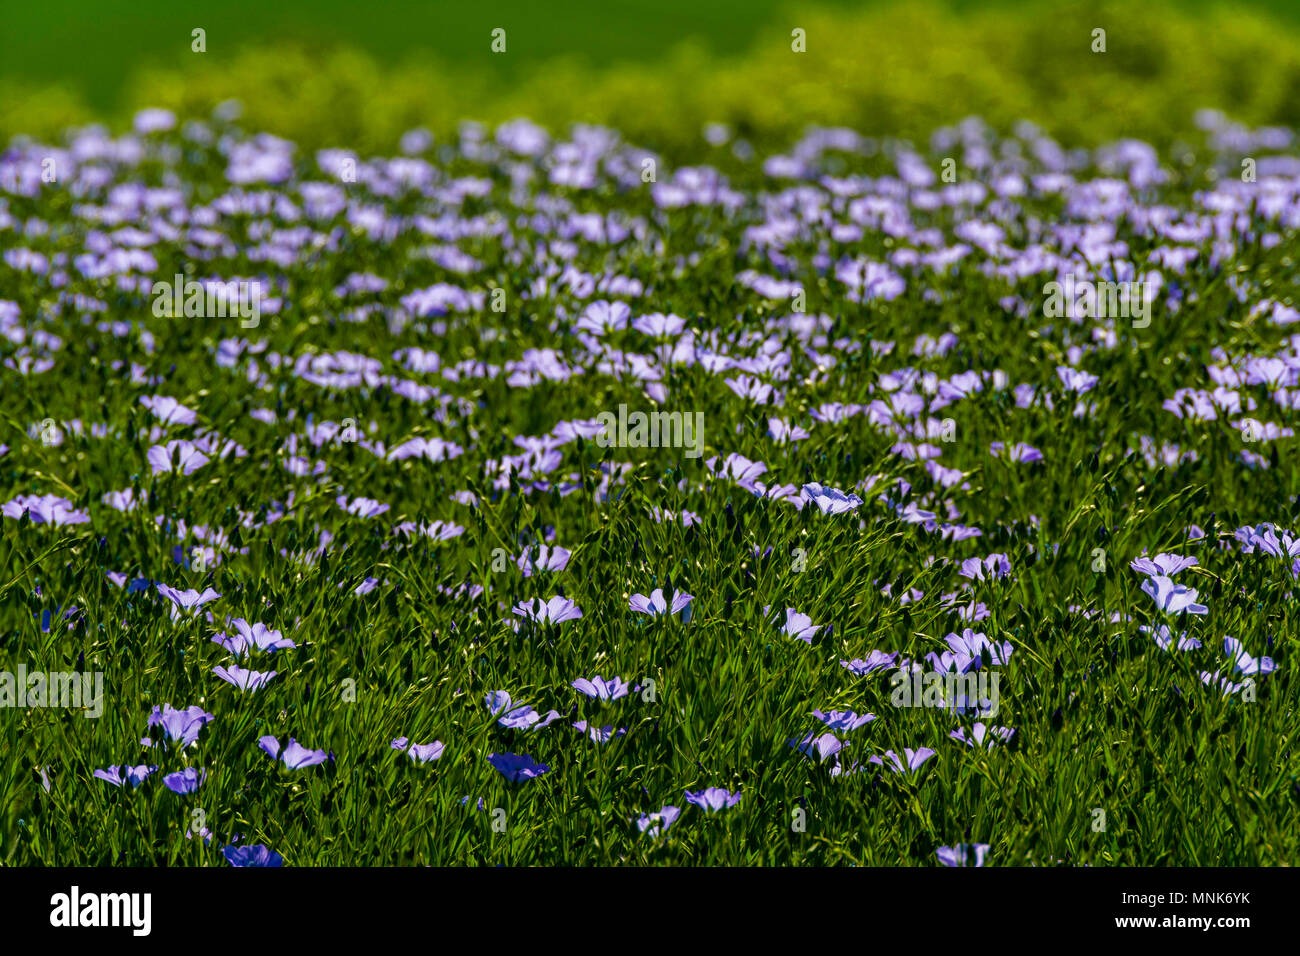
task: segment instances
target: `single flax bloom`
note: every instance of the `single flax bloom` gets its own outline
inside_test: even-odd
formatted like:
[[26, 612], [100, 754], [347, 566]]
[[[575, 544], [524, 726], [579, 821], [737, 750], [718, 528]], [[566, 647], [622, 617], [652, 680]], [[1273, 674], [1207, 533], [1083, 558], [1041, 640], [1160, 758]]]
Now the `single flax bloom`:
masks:
[[742, 795], [740, 791], [733, 793], [724, 788], [710, 787], [696, 791], [685, 791], [686, 801], [708, 812], [714, 812], [724, 809], [734, 807], [740, 803]]
[[949, 847], [941, 847], [936, 850], [936, 855], [940, 863], [946, 867], [984, 866], [986, 855], [990, 844], [961, 844]]
[[[196, 705], [183, 709], [175, 709], [169, 703], [159, 706], [155, 706], [148, 720], [148, 727], [161, 727], [167, 739], [178, 746], [178, 749], [184, 749], [195, 743], [203, 727], [215, 717]], [[153, 741], [148, 737], [144, 737], [141, 742], [144, 746], [154, 746]]]
[[290, 639], [284, 638], [279, 630], [270, 630], [262, 623], [249, 624], [245, 619], [233, 619], [227, 622], [235, 629], [235, 635], [228, 635], [223, 632], [213, 636], [212, 641], [219, 644], [238, 657], [248, 656], [253, 649], [266, 653], [273, 653], [279, 650], [296, 648], [296, 643]]
[[1089, 373], [1068, 366], [1062, 365], [1057, 367], [1056, 371], [1064, 386], [1070, 391], [1080, 394], [1090, 391], [1098, 382], [1098, 377]]
[[1247, 676], [1263, 676], [1273, 672], [1276, 668], [1274, 661], [1269, 657], [1255, 658], [1247, 652], [1239, 639], [1229, 636], [1224, 639], [1223, 650], [1232, 660], [1235, 672]]
[[122, 765], [124, 766], [111, 766], [106, 769], [97, 769], [93, 772], [93, 776], [114, 786], [121, 787], [125, 783], [129, 783], [134, 788], [140, 786], [147, 777], [158, 770], [157, 766], [140, 765], [136, 766]]
[[182, 611], [191, 612], [205, 604], [220, 598], [221, 594], [209, 587], [201, 593], [193, 589], [180, 590], [159, 582], [156, 586], [159, 593], [171, 602], [171, 615], [173, 620], [179, 619]]
[[399, 737], [391, 741], [391, 748], [395, 750], [403, 750], [409, 755], [413, 762], [426, 763], [439, 759], [444, 753], [444, 744], [437, 740], [424, 744], [411, 744], [408, 737]]
[[1016, 443], [1008, 447], [1005, 443], [1000, 441], [991, 443], [989, 453], [995, 457], [1000, 457], [1014, 463], [1029, 463], [1043, 460], [1043, 456], [1039, 450], [1025, 443]]
[[804, 738], [788, 740], [788, 745], [797, 749], [805, 755], [813, 758], [822, 763], [834, 756], [842, 749], [843, 743], [833, 734], [828, 731], [816, 736], [814, 732], [809, 732]]
[[936, 670], [945, 671], [954, 668], [962, 673], [981, 668], [985, 656], [991, 665], [1004, 665], [1012, 654], [1014, 649], [1010, 643], [1005, 641], [1000, 644], [981, 632], [976, 632], [969, 628], [965, 628], [960, 635], [952, 632], [945, 637], [949, 650], [940, 654], [929, 654], [928, 658], [934, 665]]
[[295, 770], [324, 763], [330, 756], [325, 750], [309, 750], [303, 747], [292, 737], [282, 751], [279, 740], [274, 735], [265, 735], [259, 738], [259, 747], [274, 759], [281, 758], [288, 769]]
[[164, 785], [175, 793], [184, 795], [196, 791], [202, 784], [206, 778], [206, 770], [191, 768], [186, 769], [166, 775], [163, 779]]
[[[656, 616], [668, 614], [670, 616], [687, 612], [693, 600], [693, 595], [679, 591], [674, 593], [670, 603], [665, 596], [663, 590], [657, 588], [652, 591], [649, 597], [639, 593], [633, 594], [629, 600], [629, 609], [636, 612]], [[683, 615], [683, 620], [689, 619], [689, 613]]]
[[717, 457], [706, 460], [706, 467], [718, 477], [731, 480], [752, 493], [763, 494], [764, 484], [758, 480], [767, 470], [767, 465], [762, 462], [754, 461], [735, 453], [729, 453], [724, 460]]
[[863, 504], [863, 500], [855, 494], [851, 493], [846, 494], [838, 489], [813, 482], [802, 485], [802, 498], [816, 505], [822, 514], [830, 514], [835, 515], [853, 511]]
[[363, 518], [371, 518], [387, 512], [391, 506], [371, 498], [359, 497], [349, 501], [346, 496], [341, 495], [336, 498], [337, 505], [351, 515]]
[[606, 725], [602, 727], [597, 727], [585, 721], [574, 722], [573, 727], [577, 730], [587, 734], [594, 743], [604, 744], [617, 737], [626, 736], [627, 728], [616, 728], [612, 725]]
[[540, 598], [530, 601], [522, 601], [512, 609], [514, 614], [541, 624], [551, 623], [556, 624], [583, 617], [583, 613], [579, 606], [571, 600], [558, 595], [544, 601]]
[[1201, 671], [1199, 675], [1201, 682], [1208, 686], [1218, 686], [1225, 697], [1233, 695], [1243, 689], [1248, 682], [1244, 681], [1235, 683], [1218, 672]]
[[792, 425], [784, 419], [773, 417], [768, 419], [768, 434], [779, 444], [785, 444], [789, 442], [797, 442], [810, 438], [810, 433], [799, 425]]
[[868, 713], [860, 715], [853, 711], [835, 711], [825, 712], [821, 710], [814, 710], [813, 715], [831, 729], [843, 732], [849, 732], [859, 728], [876, 719], [874, 714]]
[[283, 867], [283, 856], [261, 844], [240, 847], [232, 846], [223, 847], [222, 852], [223, 856], [232, 867]]
[[584, 695], [604, 701], [615, 700], [628, 695], [628, 684], [619, 677], [614, 677], [608, 680], [603, 679], [600, 675], [596, 675], [593, 679], [579, 678], [572, 681], [572, 686]]
[[873, 755], [869, 758], [869, 762], [885, 766], [889, 766], [897, 773], [913, 772], [917, 770], [937, 752], [932, 749], [923, 747], [916, 750], [909, 748], [904, 748], [904, 758], [900, 758], [893, 750], [886, 750], [883, 755]]
[[963, 561], [958, 572], [961, 576], [975, 580], [983, 581], [987, 579], [1000, 579], [1009, 576], [1011, 572], [1011, 567], [1009, 559], [1006, 554], [997, 553], [988, 555], [985, 559], [976, 558], [970, 558]]
[[162, 445], [151, 446], [147, 452], [147, 460], [154, 474], [177, 471], [186, 477], [205, 465], [211, 460], [195, 443], [184, 440], [174, 440]]
[[522, 730], [543, 729], [562, 716], [556, 711], [551, 709], [544, 718], [530, 706], [525, 704], [515, 704], [512, 708], [512, 700], [510, 694], [502, 690], [487, 693], [484, 704], [492, 715], [501, 715], [498, 720], [499, 724], [509, 729]]
[[531, 548], [525, 549], [516, 562], [526, 579], [538, 572], [558, 572], [564, 570], [571, 556], [571, 552], [563, 547], [542, 545], [535, 550]]
[[196, 413], [172, 397], [159, 395], [160, 396], [144, 396], [139, 399], [140, 403], [152, 413], [164, 424], [193, 425], [196, 421]]
[[1196, 603], [1197, 591], [1174, 582], [1170, 577], [1160, 574], [1149, 577], [1142, 585], [1142, 590], [1151, 597], [1162, 612], [1169, 614], [1180, 614], [1184, 612], [1195, 615], [1204, 615], [1209, 612], [1207, 606]]
[[1179, 651], [1188, 651], [1201, 648], [1202, 644], [1199, 640], [1187, 636], [1186, 632], [1180, 632], [1176, 646], [1173, 642], [1173, 636], [1168, 624], [1162, 624], [1157, 627], [1150, 627], [1145, 625], [1139, 626], [1139, 631], [1149, 634], [1161, 650], [1169, 651], [1172, 645]]
[[677, 821], [681, 812], [680, 808], [673, 805], [665, 805], [659, 811], [649, 814], [641, 814], [636, 821], [638, 830], [652, 838], [656, 838], [669, 829]]
[[224, 666], [213, 667], [213, 674], [243, 691], [257, 691], [266, 685], [279, 672], [260, 672], [246, 669], [233, 664], [228, 667]]
[[550, 768], [548, 765], [534, 761], [532, 757], [526, 754], [520, 755], [505, 753], [490, 753], [487, 758], [489, 763], [510, 782], [514, 783], [536, 778], [548, 772]]
[[959, 728], [949, 733], [951, 738], [972, 748], [981, 747], [991, 749], [1000, 742], [1007, 743], [1015, 733], [1014, 729], [1003, 727], [989, 728], [982, 722], [975, 722], [972, 728], [970, 736], [966, 734], [965, 728]]
[[1190, 556], [1183, 556], [1166, 553], [1161, 553], [1152, 558], [1144, 556], [1134, 559], [1131, 563], [1131, 567], [1139, 573], [1151, 577], [1161, 575], [1171, 578], [1184, 569], [1197, 565], [1197, 558]]
[[898, 652], [886, 652], [879, 650], [872, 650], [866, 659], [841, 660], [839, 664], [856, 676], [863, 677], [875, 671], [893, 667], [898, 657]]
[[786, 620], [782, 631], [787, 635], [810, 644], [823, 625], [814, 625], [810, 616], [802, 613], [793, 608], [786, 608]]

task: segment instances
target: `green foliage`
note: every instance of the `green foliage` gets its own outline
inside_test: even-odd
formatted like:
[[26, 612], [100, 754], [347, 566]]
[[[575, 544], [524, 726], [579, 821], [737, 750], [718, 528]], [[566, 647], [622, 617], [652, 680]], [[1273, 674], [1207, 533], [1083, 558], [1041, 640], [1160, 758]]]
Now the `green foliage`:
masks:
[[[391, 151], [403, 130], [422, 124], [444, 135], [465, 117], [495, 122], [522, 114], [559, 130], [579, 121], [614, 125], [630, 139], [680, 158], [699, 150], [702, 124], [722, 120], [760, 143], [789, 141], [810, 123], [850, 126], [873, 135], [923, 136], [936, 126], [975, 114], [1002, 128], [1019, 119], [1031, 119], [1066, 144], [1090, 145], [1129, 135], [1164, 145], [1188, 134], [1195, 109], [1213, 106], [1250, 125], [1300, 122], [1300, 29], [1264, 13], [1235, 6], [1195, 8], [1169, 3], [1081, 2], [1058, 0], [957, 11], [936, 0], [908, 1], [860, 9], [797, 10], [774, 19], [745, 54], [717, 59], [697, 43], [684, 44], [657, 62], [597, 66], [575, 56], [501, 71], [486, 47], [478, 61], [451, 63], [421, 56], [386, 63], [355, 49], [269, 45], [224, 57], [216, 52], [194, 57], [183, 67], [145, 67], [129, 85], [128, 107], [163, 106], [198, 115], [230, 97], [244, 102], [248, 125], [278, 133], [309, 147], [346, 145], [364, 151]], [[47, 133], [61, 129], [72, 104], [19, 95], [0, 95], [0, 133]], [[791, 52], [791, 26], [807, 30], [807, 53]], [[1092, 30], [1107, 29], [1107, 52], [1092, 53]]]

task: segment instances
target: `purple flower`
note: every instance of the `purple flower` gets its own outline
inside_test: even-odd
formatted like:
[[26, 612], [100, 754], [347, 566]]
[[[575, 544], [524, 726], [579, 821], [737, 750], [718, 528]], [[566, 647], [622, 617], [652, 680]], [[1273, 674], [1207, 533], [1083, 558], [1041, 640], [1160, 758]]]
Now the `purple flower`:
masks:
[[767, 471], [767, 465], [761, 462], [752, 461], [744, 456], [733, 453], [723, 459], [720, 466], [718, 457], [710, 458], [706, 464], [710, 471], [722, 478], [730, 479], [752, 493], [762, 494], [763, 486], [757, 479]]
[[987, 637], [984, 633], [965, 628], [961, 634], [949, 633], [945, 639], [949, 649], [940, 654], [932, 653], [926, 656], [936, 671], [948, 671], [954, 669], [958, 672], [963, 673], [980, 668], [986, 655], [991, 664], [998, 665], [1004, 664], [1014, 651], [1009, 641], [998, 644]]
[[296, 644], [292, 640], [283, 638], [279, 630], [270, 630], [262, 623], [249, 624], [245, 619], [233, 619], [227, 622], [235, 628], [235, 635], [229, 636], [223, 632], [215, 635], [211, 640], [219, 644], [238, 657], [247, 656], [254, 647], [261, 652], [272, 653], [278, 650], [295, 648]]
[[240, 847], [228, 846], [223, 848], [222, 853], [229, 864], [234, 867], [283, 867], [283, 858], [281, 854], [271, 850], [264, 845], [257, 844]]
[[630, 307], [625, 303], [600, 300], [589, 304], [574, 325], [574, 330], [587, 332], [599, 337], [610, 331], [618, 331], [626, 328], [631, 312]]
[[983, 581], [986, 577], [998, 579], [1007, 577], [1011, 571], [1010, 561], [1005, 554], [995, 553], [983, 559], [971, 558], [962, 562], [959, 572], [962, 577]]
[[157, 132], [163, 132], [173, 129], [176, 123], [176, 116], [171, 111], [159, 108], [151, 108], [137, 111], [133, 118], [133, 127], [136, 133], [142, 136]]
[[685, 319], [671, 314], [653, 313], [637, 317], [632, 323], [632, 328], [649, 336], [658, 338], [663, 337], [674, 337], [680, 335], [685, 329]]
[[[204, 725], [214, 719], [214, 715], [205, 711], [201, 707], [194, 705], [184, 709], [174, 709], [169, 703], [161, 706], [155, 706], [148, 720], [148, 727], [160, 726], [169, 740], [179, 744], [179, 749], [183, 749], [195, 743]], [[147, 738], [141, 741], [147, 746], [152, 746], [152, 742]]]
[[88, 512], [75, 510], [69, 500], [50, 494], [39, 496], [31, 496], [19, 495], [9, 502], [4, 504], [2, 509], [4, 516], [19, 520], [26, 513], [34, 524], [49, 524], [57, 526], [90, 522], [90, 518]]
[[582, 611], [572, 600], [559, 596], [555, 596], [545, 601], [539, 598], [532, 601], [522, 601], [512, 609], [514, 614], [542, 624], [549, 623], [559, 623], [583, 617]]
[[855, 494], [847, 494], [837, 489], [814, 482], [803, 485], [802, 492], [804, 499], [817, 505], [822, 514], [839, 514], [852, 511], [863, 504], [863, 500]]
[[178, 618], [180, 611], [191, 611], [209, 602], [220, 598], [221, 594], [209, 587], [201, 593], [193, 589], [180, 590], [159, 582], [156, 586], [159, 593], [170, 601], [172, 605], [171, 611], [173, 619]]
[[1248, 654], [1240, 641], [1232, 637], [1225, 637], [1223, 645], [1224, 652], [1232, 659], [1235, 672], [1244, 675], [1250, 676], [1257, 675], [1262, 676], [1271, 673], [1275, 670], [1275, 664], [1270, 657], [1262, 657], [1257, 659]]
[[810, 437], [810, 433], [805, 429], [799, 426], [792, 426], [787, 420], [773, 417], [767, 419], [768, 425], [768, 434], [779, 444], [804, 440]]
[[[904, 749], [906, 768], [903, 761], [893, 750], [888, 750], [882, 755], [874, 755], [869, 758], [869, 762], [881, 765], [891, 766], [895, 773], [903, 773], [907, 771], [915, 771], [929, 759], [935, 755], [936, 751], [925, 747], [915, 750], [908, 748]], [[890, 764], [885, 764], [886, 758]]]
[[158, 770], [156, 766], [139, 765], [133, 766], [112, 766], [105, 769], [97, 769], [93, 772], [93, 776], [119, 787], [128, 782], [134, 787], [138, 787], [149, 775]]
[[171, 424], [190, 425], [196, 422], [196, 413], [173, 398], [166, 396], [140, 397], [140, 403], [157, 417], [164, 424]]
[[517, 782], [538, 777], [549, 771], [548, 765], [535, 762], [532, 757], [526, 754], [518, 755], [507, 753], [490, 753], [487, 758], [489, 763], [510, 782]]
[[616, 728], [612, 725], [608, 725], [598, 728], [584, 720], [573, 723], [575, 729], [588, 734], [592, 741], [598, 744], [605, 744], [616, 737], [623, 736], [628, 732], [626, 728]]
[[163, 779], [164, 785], [170, 790], [178, 794], [187, 794], [193, 792], [199, 788], [206, 778], [206, 770], [192, 768], [187, 768], [167, 775]]
[[786, 621], [783, 628], [784, 633], [810, 644], [823, 625], [813, 625], [810, 616], [799, 612], [792, 608], [786, 608]]
[[971, 734], [968, 738], [964, 728], [959, 728], [950, 733], [951, 738], [970, 747], [978, 747], [983, 746], [990, 749], [1000, 742], [1006, 743], [1016, 733], [1013, 729], [1004, 727], [988, 728], [983, 722], [977, 722], [973, 725]]
[[564, 570], [571, 556], [571, 552], [564, 548], [541, 545], [535, 554], [531, 548], [525, 550], [519, 557], [516, 562], [526, 578], [539, 571], [556, 572]]
[[1198, 564], [1196, 557], [1161, 553], [1152, 558], [1142, 556], [1132, 561], [1131, 566], [1135, 571], [1148, 576], [1162, 575], [1168, 577], [1172, 577], [1180, 571]]
[[522, 704], [511, 707], [511, 696], [503, 690], [489, 692], [485, 697], [485, 705], [492, 715], [502, 714], [498, 721], [499, 724], [508, 728], [522, 730], [544, 728], [561, 717], [557, 711], [551, 709], [544, 719], [530, 706]]
[[409, 744], [409, 739], [404, 737], [394, 739], [391, 743], [392, 749], [405, 750], [414, 762], [425, 763], [439, 759], [443, 755], [444, 747], [442, 742], [437, 740], [424, 744]]
[[990, 454], [996, 457], [1003, 457], [1014, 463], [1028, 463], [1042, 460], [1043, 456], [1039, 450], [1025, 443], [1016, 443], [1009, 447], [1002, 442], [993, 442], [990, 446]]
[[261, 672], [245, 669], [233, 664], [228, 667], [224, 666], [213, 667], [213, 673], [220, 678], [242, 690], [249, 691], [255, 691], [266, 685], [278, 672]]
[[629, 608], [639, 613], [654, 615], [676, 615], [686, 610], [693, 600], [693, 595], [678, 591], [674, 593], [670, 605], [665, 596], [663, 590], [657, 588], [652, 591], [649, 597], [639, 593], [633, 594], [629, 600]]
[[866, 659], [840, 660], [841, 665], [857, 676], [862, 677], [876, 670], [882, 670], [893, 666], [898, 656], [898, 652], [885, 652], [878, 650], [873, 650]]
[[940, 863], [947, 867], [961, 867], [968, 866], [983, 867], [990, 844], [966, 844], [962, 843], [951, 847], [941, 847], [936, 850], [936, 854]]
[[137, 504], [134, 489], [128, 488], [123, 490], [105, 493], [101, 499], [106, 505], [124, 513], [134, 510]]
[[154, 474], [178, 471], [186, 477], [208, 463], [211, 459], [192, 442], [183, 440], [173, 440], [161, 445], [150, 446], [146, 457]]
[[530, 706], [520, 705], [505, 713], [497, 722], [510, 729], [543, 729], [561, 717], [558, 711], [549, 710], [544, 718]]
[[828, 732], [817, 735], [811, 732], [803, 738], [788, 741], [789, 745], [799, 750], [807, 756], [814, 757], [820, 762], [824, 762], [842, 749], [843, 744], [835, 735]]
[[259, 747], [273, 758], [281, 757], [287, 768], [291, 770], [295, 770], [320, 764], [326, 761], [330, 756], [325, 750], [308, 750], [297, 743], [292, 736], [281, 754], [281, 746], [277, 738], [271, 735], [266, 735], [259, 738]]
[[681, 811], [678, 807], [671, 805], [665, 805], [658, 812], [640, 815], [636, 822], [639, 831], [647, 834], [653, 838], [657, 837], [668, 830], [679, 818]]
[[1235, 535], [1242, 544], [1242, 553], [1251, 553], [1257, 549], [1273, 557], [1295, 558], [1300, 555], [1300, 540], [1284, 530], [1279, 533], [1273, 524], [1265, 523], [1253, 528], [1248, 526], [1237, 529]]
[[736, 806], [740, 803], [742, 795], [739, 790], [734, 794], [724, 788], [711, 787], [697, 791], [685, 791], [686, 801], [707, 811], [712, 812]]
[[364, 518], [371, 518], [384, 513], [390, 509], [390, 505], [369, 498], [361, 497], [356, 498], [349, 502], [346, 496], [338, 496], [335, 503], [348, 513], [352, 515]]
[[574, 688], [585, 695], [602, 700], [615, 700], [625, 696], [628, 691], [628, 684], [617, 676], [607, 681], [597, 674], [593, 679], [579, 678], [571, 683]]
[[[1143, 625], [1139, 627], [1140, 631], [1151, 634], [1160, 649], [1168, 651], [1173, 641], [1172, 635], [1168, 625], [1162, 624], [1154, 628]], [[1176, 646], [1177, 651], [1187, 651], [1201, 648], [1202, 644], [1199, 640], [1187, 636], [1186, 632], [1181, 632]]]
[[1161, 611], [1171, 614], [1179, 614], [1185, 612], [1195, 615], [1205, 615], [1208, 610], [1206, 606], [1196, 603], [1197, 591], [1176, 583], [1169, 577], [1157, 574], [1150, 577], [1142, 583], [1142, 590], [1153, 599]]
[[1063, 365], [1056, 368], [1056, 372], [1067, 390], [1080, 394], [1090, 391], [1098, 383], [1098, 377], [1068, 366]]
[[864, 726], [875, 719], [875, 715], [870, 713], [859, 715], [853, 711], [836, 711], [824, 712], [820, 710], [814, 710], [813, 715], [827, 725], [830, 729], [842, 732], [849, 732]]

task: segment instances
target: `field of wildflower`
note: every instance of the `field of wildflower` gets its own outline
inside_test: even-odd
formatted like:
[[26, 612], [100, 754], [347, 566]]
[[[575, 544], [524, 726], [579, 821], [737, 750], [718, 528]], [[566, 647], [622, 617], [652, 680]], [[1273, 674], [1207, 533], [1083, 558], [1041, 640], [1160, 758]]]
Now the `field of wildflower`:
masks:
[[462, 122], [450, 136], [413, 127], [388, 154], [306, 146], [248, 125], [229, 101], [200, 118], [146, 108], [121, 131], [93, 125], [12, 140], [0, 160], [0, 857], [5, 865], [464, 865], [1279, 866], [1300, 863], [1300, 715], [1294, 707], [1300, 547], [1294, 430], [1300, 405], [1300, 150], [1292, 127], [1244, 125], [1211, 108], [1187, 117], [1188, 137], [1159, 147], [1134, 137], [1080, 148], [1025, 120], [1000, 129], [973, 117], [913, 139], [816, 124], [783, 144], [710, 122], [693, 163], [677, 162], [610, 125]]

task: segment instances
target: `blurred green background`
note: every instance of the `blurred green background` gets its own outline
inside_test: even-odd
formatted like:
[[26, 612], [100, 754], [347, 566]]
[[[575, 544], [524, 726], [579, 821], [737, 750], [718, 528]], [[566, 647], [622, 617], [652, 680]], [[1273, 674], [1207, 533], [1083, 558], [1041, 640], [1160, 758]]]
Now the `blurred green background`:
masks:
[[[1193, 135], [1192, 116], [1198, 107], [1216, 107], [1245, 122], [1295, 125], [1300, 114], [1300, 0], [1154, 0], [982, 0], [823, 0], [814, 6], [767, 0], [575, 0], [545, 4], [536, 0], [344, 2], [340, 0], [96, 0], [0, 0], [0, 135], [53, 136], [66, 124], [96, 119], [120, 128], [136, 108], [155, 104], [201, 115], [228, 97], [243, 101], [247, 123], [314, 146], [340, 145], [390, 151], [403, 130], [420, 124], [444, 135], [465, 117], [495, 121], [523, 114], [558, 129], [576, 120], [614, 124], [630, 138], [670, 154], [695, 151], [704, 121], [727, 121], [751, 138], [789, 141], [808, 123], [846, 124], [870, 133], [924, 136], [937, 125], [977, 113], [999, 126], [1027, 117], [1069, 143], [1090, 144], [1124, 135], [1162, 142]], [[490, 30], [507, 30], [507, 53], [490, 52]], [[790, 30], [807, 30], [807, 53], [791, 53]], [[1107, 53], [1092, 53], [1092, 29], [1107, 29]], [[206, 53], [191, 53], [191, 29], [206, 30]]]

